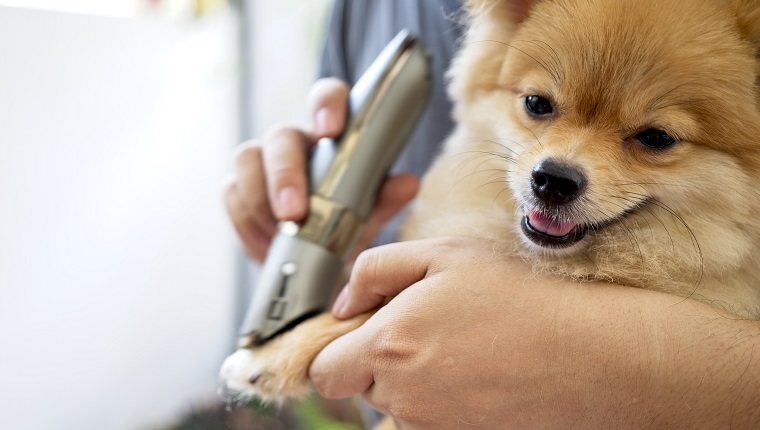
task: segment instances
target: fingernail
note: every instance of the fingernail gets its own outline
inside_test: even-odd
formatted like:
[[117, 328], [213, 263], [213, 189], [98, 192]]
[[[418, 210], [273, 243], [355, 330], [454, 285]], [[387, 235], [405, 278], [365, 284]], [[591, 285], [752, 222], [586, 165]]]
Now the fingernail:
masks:
[[316, 112], [315, 118], [316, 132], [322, 135], [331, 134], [337, 126], [334, 116], [329, 108], [323, 108]]
[[299, 194], [295, 187], [289, 186], [280, 191], [277, 198], [277, 202], [281, 217], [287, 219], [293, 219], [298, 215], [299, 205], [300, 205], [299, 198]]
[[347, 302], [348, 292], [348, 287], [346, 284], [340, 292], [335, 301], [332, 308], [332, 313], [337, 317], [342, 317], [345, 312]]

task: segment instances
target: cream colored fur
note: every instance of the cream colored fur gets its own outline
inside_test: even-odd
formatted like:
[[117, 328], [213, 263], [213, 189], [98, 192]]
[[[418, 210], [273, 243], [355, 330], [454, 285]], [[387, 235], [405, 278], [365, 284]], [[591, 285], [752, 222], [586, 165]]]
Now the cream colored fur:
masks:
[[[458, 126], [427, 175], [403, 229], [403, 240], [459, 234], [494, 241], [514, 251], [537, 271], [550, 272], [580, 280], [599, 279], [633, 287], [647, 288], [702, 300], [742, 316], [760, 318], [760, 116], [758, 90], [760, 31], [760, 2], [745, 0], [566, 0], [525, 1], [469, 0], [470, 29], [451, 71], [450, 95], [456, 103], [455, 114]], [[364, 322], [364, 316], [345, 324], [324, 316], [304, 324], [259, 350], [242, 352], [222, 370], [227, 384], [245, 394], [273, 399], [307, 392], [307, 367], [317, 352], [332, 339]], [[519, 223], [531, 201], [530, 172], [538, 162], [550, 156], [579, 164], [589, 177], [585, 195], [572, 210], [573, 219], [598, 227], [569, 249], [553, 250], [535, 245], [522, 234]], [[552, 119], [534, 119], [525, 113], [524, 98], [535, 93], [552, 99], [558, 112]], [[633, 136], [650, 127], [666, 130], [678, 143], [662, 151], [647, 149]], [[250, 372], [263, 372], [271, 377], [249, 385]]]

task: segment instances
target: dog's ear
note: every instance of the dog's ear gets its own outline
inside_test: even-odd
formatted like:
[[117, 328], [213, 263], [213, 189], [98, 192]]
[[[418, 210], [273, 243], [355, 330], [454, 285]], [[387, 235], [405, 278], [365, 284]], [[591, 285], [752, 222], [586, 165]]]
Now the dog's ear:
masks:
[[511, 22], [515, 24], [521, 23], [527, 19], [534, 4], [540, 0], [467, 0], [465, 3], [466, 10], [471, 17], [475, 17], [486, 14], [494, 14], [501, 18], [500, 22]]
[[470, 47], [461, 51], [452, 64], [449, 74], [452, 78], [449, 88], [449, 93], [453, 100], [458, 102], [454, 115], [459, 118], [459, 111], [466, 108], [469, 102], [477, 92], [492, 90], [496, 86], [506, 50], [504, 44], [511, 40], [518, 26], [529, 18], [534, 5], [540, 1], [551, 1], [549, 0], [465, 0], [464, 4], [468, 19], [469, 28], [464, 44]]
[[731, 6], [736, 17], [740, 34], [754, 46], [756, 50], [756, 55], [760, 58], [760, 2], [756, 0], [731, 0]]

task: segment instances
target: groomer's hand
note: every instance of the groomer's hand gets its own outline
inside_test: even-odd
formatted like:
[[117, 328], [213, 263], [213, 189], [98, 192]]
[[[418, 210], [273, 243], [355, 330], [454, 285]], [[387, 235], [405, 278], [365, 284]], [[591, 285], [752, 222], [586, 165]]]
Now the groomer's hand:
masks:
[[[318, 81], [313, 85], [309, 98], [309, 107], [311, 114], [311, 124], [304, 126], [281, 124], [272, 127], [260, 138], [241, 144], [235, 154], [235, 170], [227, 186], [225, 197], [226, 208], [247, 253], [256, 260], [262, 261], [265, 257], [276, 228], [277, 221], [284, 220], [300, 221], [306, 216], [308, 206], [306, 173], [308, 153], [320, 138], [340, 136], [347, 116], [348, 86], [340, 80], [327, 78]], [[356, 249], [363, 249], [369, 245], [382, 226], [413, 198], [419, 187], [419, 180], [412, 175], [403, 174], [389, 178], [381, 191], [378, 202]]]
[[312, 363], [310, 376], [319, 394], [331, 398], [361, 394], [380, 411], [393, 416], [400, 429], [653, 428], [760, 428], [760, 324], [719, 311], [703, 303], [648, 290], [597, 283], [578, 283], [548, 275], [536, 275], [521, 261], [486, 241], [461, 238], [448, 238], [399, 243], [370, 249], [358, 257], [346, 292], [333, 311], [344, 318], [378, 306], [387, 297], [397, 296], [360, 327], [329, 344]]

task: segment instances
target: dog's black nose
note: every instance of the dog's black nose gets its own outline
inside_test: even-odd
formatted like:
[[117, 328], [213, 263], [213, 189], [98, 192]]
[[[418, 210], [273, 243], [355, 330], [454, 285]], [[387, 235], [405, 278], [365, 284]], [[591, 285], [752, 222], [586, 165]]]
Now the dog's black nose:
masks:
[[532, 174], [532, 179], [531, 183], [534, 194], [542, 201], [548, 205], [557, 206], [568, 204], [580, 195], [585, 186], [586, 180], [584, 175], [578, 167], [551, 159], [547, 159], [542, 161], [534, 167]]

